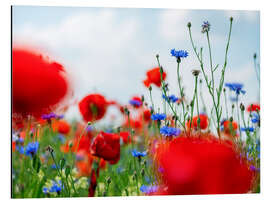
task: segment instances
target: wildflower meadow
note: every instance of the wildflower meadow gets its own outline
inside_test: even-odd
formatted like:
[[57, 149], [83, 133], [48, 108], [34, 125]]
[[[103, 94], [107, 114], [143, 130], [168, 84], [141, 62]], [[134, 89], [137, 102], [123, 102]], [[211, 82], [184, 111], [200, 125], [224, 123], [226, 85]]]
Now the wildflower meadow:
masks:
[[[201, 18], [201, 28], [193, 25], [192, 18], [186, 21], [185, 26], [178, 28], [184, 33], [185, 39], [192, 47], [188, 50], [179, 43], [161, 53], [151, 53], [155, 65], [141, 73], [145, 76], [131, 86], [142, 85], [147, 93], [135, 92], [120, 92], [124, 95], [134, 94], [124, 104], [112, 95], [104, 94], [100, 91], [94, 91], [89, 85], [89, 92], [74, 102], [74, 94], [77, 90], [73, 85], [67, 66], [60, 61], [47, 57], [47, 53], [29, 46], [19, 46], [14, 42], [12, 46], [12, 171], [12, 198], [102, 197], [109, 196], [179, 195], [226, 194], [260, 193], [260, 101], [256, 98], [251, 102], [246, 102], [245, 97], [249, 90], [247, 84], [238, 81], [230, 82], [227, 74], [230, 52], [234, 47], [232, 43], [235, 26], [235, 19], [229, 16], [222, 25], [226, 31], [226, 37], [222, 39], [222, 61], [215, 58], [214, 47], [218, 45], [218, 41], [213, 42], [215, 28], [208, 19]], [[250, 57], [245, 59], [252, 62], [255, 81], [253, 85], [260, 87], [260, 67], [259, 54], [254, 51]], [[110, 107], [117, 110], [117, 117], [121, 122], [104, 121]], [[72, 104], [77, 109], [79, 118], [67, 119], [66, 113]], [[200, 43], [194, 35], [194, 29], [199, 29], [206, 46], [201, 47]], [[183, 73], [186, 69], [193, 80], [188, 81], [193, 88], [186, 88], [184, 82], [187, 77]], [[184, 62], [190, 60], [190, 56], [195, 58], [196, 67], [186, 67]], [[175, 66], [169, 66], [162, 61], [168, 55]], [[169, 75], [175, 79], [177, 89], [172, 90]], [[74, 50], [74, 57], [79, 57], [81, 52]], [[159, 100], [152, 94], [160, 94]], [[121, 77], [110, 79], [116, 82]], [[104, 56], [104, 62], [109, 63]]]

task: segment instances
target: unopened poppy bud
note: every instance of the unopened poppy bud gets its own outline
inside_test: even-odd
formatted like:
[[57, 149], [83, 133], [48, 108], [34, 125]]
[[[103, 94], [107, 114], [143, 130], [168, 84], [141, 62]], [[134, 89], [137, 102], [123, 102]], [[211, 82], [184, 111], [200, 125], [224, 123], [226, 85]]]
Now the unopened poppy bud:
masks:
[[190, 28], [191, 26], [191, 22], [188, 22], [187, 27]]
[[229, 121], [230, 119], [230, 122], [233, 122], [233, 117], [230, 117]]
[[152, 91], [152, 86], [149, 86], [149, 91]]
[[109, 185], [111, 182], [111, 178], [109, 176], [106, 180], [107, 184]]
[[135, 130], [133, 129], [131, 129], [132, 136], [133, 135], [135, 134]]
[[241, 102], [240, 107], [241, 111], [244, 111], [245, 109], [245, 107]]
[[257, 56], [255, 52], [253, 56], [255, 60]]
[[69, 144], [69, 148], [72, 148], [73, 147], [73, 143], [71, 141]]
[[233, 110], [235, 106], [233, 103], [232, 106]]
[[144, 95], [142, 95], [141, 98], [142, 102], [144, 102]]
[[117, 127], [117, 129], [118, 134], [121, 130], [121, 126]]
[[233, 21], [233, 17], [230, 17], [230, 21]]
[[156, 58], [159, 58], [159, 54], [156, 54]]
[[133, 180], [136, 180], [137, 176], [137, 174], [135, 170], [132, 177]]
[[54, 150], [53, 149], [50, 145], [48, 147], [47, 145], [46, 151], [51, 152], [49, 153], [53, 153]]
[[87, 124], [89, 127], [91, 124], [91, 122], [89, 120]]
[[223, 92], [226, 92], [226, 88], [223, 88]]
[[144, 176], [145, 174], [145, 170], [143, 168], [141, 171], [141, 176]]
[[200, 74], [200, 70], [195, 70], [197, 69], [193, 70], [192, 69], [192, 74], [196, 77]]

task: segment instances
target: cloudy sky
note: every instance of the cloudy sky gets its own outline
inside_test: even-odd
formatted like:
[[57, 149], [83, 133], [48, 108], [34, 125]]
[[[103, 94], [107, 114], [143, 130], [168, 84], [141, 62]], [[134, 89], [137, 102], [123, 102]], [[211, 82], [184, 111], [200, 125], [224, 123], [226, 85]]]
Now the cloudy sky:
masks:
[[[118, 8], [96, 8], [15, 6], [13, 10], [13, 43], [18, 44], [27, 44], [39, 48], [53, 59], [63, 64], [73, 79], [75, 94], [73, 100], [79, 100], [90, 93], [97, 92], [104, 94], [109, 100], [114, 99], [125, 105], [133, 95], [144, 95], [149, 102], [149, 91], [142, 85], [147, 70], [157, 66], [155, 55], [159, 53], [161, 63], [168, 74], [167, 80], [170, 86], [170, 94], [177, 94], [176, 61], [170, 54], [171, 48], [188, 50], [190, 56], [184, 59], [181, 64], [181, 72], [184, 82], [187, 98], [190, 99], [194, 88], [194, 79], [191, 73], [192, 69], [199, 68], [199, 64], [194, 55], [188, 35], [187, 23], [191, 21], [194, 40], [197, 47], [204, 47], [204, 56], [205, 66], [209, 68], [209, 60], [206, 36], [201, 33], [201, 25], [203, 21], [209, 21], [211, 25], [210, 36], [213, 54], [213, 64], [223, 66], [227, 35], [229, 30], [229, 16], [234, 18], [231, 42], [228, 57], [229, 58], [226, 75], [225, 82], [240, 82], [244, 84], [244, 88], [247, 92], [241, 99], [245, 105], [259, 100], [259, 87], [253, 65], [253, 55], [256, 51], [259, 57], [260, 43], [260, 16], [258, 11], [193, 10], [150, 9]], [[72, 106], [67, 113], [67, 118], [80, 118], [77, 106]], [[155, 103], [161, 107], [161, 93], [155, 87], [153, 91]], [[203, 88], [206, 102], [210, 102], [208, 92]], [[113, 114], [117, 112], [114, 110], [109, 111]]]

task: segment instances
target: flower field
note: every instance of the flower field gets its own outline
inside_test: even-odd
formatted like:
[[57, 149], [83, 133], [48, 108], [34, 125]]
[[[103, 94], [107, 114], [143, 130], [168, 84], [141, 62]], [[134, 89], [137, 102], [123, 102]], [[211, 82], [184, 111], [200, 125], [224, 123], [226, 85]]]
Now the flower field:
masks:
[[[70, 106], [74, 91], [66, 68], [58, 62], [49, 60], [46, 55], [36, 50], [19, 46], [13, 46], [12, 51], [12, 189], [12, 198], [92, 197], [103, 196], [183, 195], [260, 193], [260, 103], [256, 100], [252, 103], [245, 102], [246, 89], [244, 84], [237, 82], [229, 83], [226, 74], [231, 44], [231, 37], [234, 30], [234, 19], [231, 17], [224, 26], [228, 28], [224, 52], [224, 60], [215, 65], [212, 50], [215, 44], [211, 42], [212, 27], [209, 21], [202, 22], [201, 33], [207, 43], [207, 47], [198, 47], [197, 42], [193, 39], [192, 22], [182, 29], [189, 34], [187, 39], [192, 46], [192, 51], [172, 48], [167, 52], [175, 62], [175, 68], [166, 68], [162, 61], [163, 56], [155, 53], [156, 67], [150, 67], [138, 84], [143, 84], [148, 93], [143, 95], [139, 92], [125, 104], [110, 99], [113, 95], [104, 95], [99, 92], [93, 92], [89, 86], [89, 93], [75, 103], [82, 119], [67, 120], [65, 114]], [[193, 89], [186, 89], [183, 84], [182, 70], [187, 68], [182, 65], [191, 55], [196, 57], [198, 67], [191, 70]], [[112, 106], [118, 110], [122, 123], [116, 126], [108, 122], [102, 126], [96, 124], [103, 120]], [[169, 72], [176, 77], [178, 90], [173, 94], [170, 90]], [[258, 56], [254, 53], [254, 69], [260, 85], [259, 64]], [[152, 96], [153, 92], [160, 92], [160, 101], [156, 101]], [[186, 98], [186, 91], [192, 92], [193, 97]], [[201, 85], [207, 86], [206, 91], [201, 91]], [[205, 102], [204, 97], [210, 97], [210, 102]]]

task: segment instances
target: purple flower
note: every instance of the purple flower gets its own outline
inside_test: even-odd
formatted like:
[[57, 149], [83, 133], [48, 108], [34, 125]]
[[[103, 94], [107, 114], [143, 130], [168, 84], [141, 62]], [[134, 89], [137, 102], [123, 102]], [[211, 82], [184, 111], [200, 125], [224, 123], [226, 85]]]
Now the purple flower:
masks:
[[225, 83], [225, 86], [229, 88], [230, 90], [235, 92], [238, 96], [240, 93], [244, 94], [247, 92], [244, 90], [242, 90], [243, 86], [243, 84], [239, 83]]
[[158, 186], [154, 185], [150, 186], [152, 185], [149, 186], [143, 185], [140, 187], [140, 191], [146, 194], [150, 194], [156, 192], [158, 190]]
[[131, 152], [133, 157], [143, 157], [147, 155], [147, 152], [146, 151], [140, 152], [134, 149], [135, 150], [131, 150], [133, 151]]
[[39, 146], [39, 143], [37, 142], [30, 142], [32, 143], [28, 143], [28, 144], [25, 148], [25, 154], [28, 156], [32, 156], [36, 154], [38, 150]]

